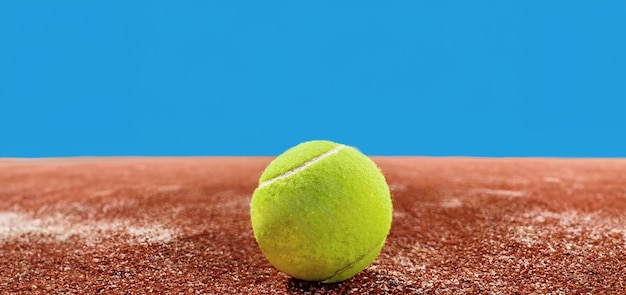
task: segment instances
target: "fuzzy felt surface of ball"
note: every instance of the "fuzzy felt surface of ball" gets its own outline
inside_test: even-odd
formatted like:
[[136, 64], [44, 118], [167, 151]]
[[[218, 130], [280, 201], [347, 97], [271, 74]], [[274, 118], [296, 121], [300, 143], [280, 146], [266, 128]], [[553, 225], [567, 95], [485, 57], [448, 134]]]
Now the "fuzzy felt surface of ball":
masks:
[[390, 229], [392, 218], [392, 202], [389, 188], [383, 174], [371, 159], [352, 147], [329, 141], [316, 140], [302, 143], [286, 151], [273, 160], [265, 169], [253, 194], [250, 206], [251, 219], [254, 235], [262, 251], [272, 265], [281, 271], [297, 279], [328, 283], [339, 282], [350, 278], [369, 266], [380, 253]]

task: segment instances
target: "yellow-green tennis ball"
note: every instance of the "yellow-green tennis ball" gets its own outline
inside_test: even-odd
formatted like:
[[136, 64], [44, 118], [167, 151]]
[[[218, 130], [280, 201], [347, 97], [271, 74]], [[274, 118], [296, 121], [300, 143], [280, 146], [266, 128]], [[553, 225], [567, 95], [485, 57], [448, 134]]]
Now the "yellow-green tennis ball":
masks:
[[297, 279], [329, 283], [342, 281], [350, 278], [371, 264], [381, 251], [390, 229], [392, 218], [392, 203], [388, 186], [383, 175], [373, 161], [354, 148], [329, 141], [308, 141], [300, 144], [288, 150], [273, 160], [262, 174], [251, 201], [251, 220], [255, 237], [262, 251], [274, 267]]

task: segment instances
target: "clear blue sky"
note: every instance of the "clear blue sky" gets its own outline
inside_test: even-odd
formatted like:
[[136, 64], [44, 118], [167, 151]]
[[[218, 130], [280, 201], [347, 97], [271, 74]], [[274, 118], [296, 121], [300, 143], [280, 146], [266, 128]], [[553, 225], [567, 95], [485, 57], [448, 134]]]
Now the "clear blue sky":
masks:
[[311, 139], [329, 139], [356, 146], [370, 155], [414, 155], [626, 157], [626, 1], [194, 1], [58, 1], [0, 0], [0, 157], [28, 157], [102, 155], [275, 155], [298, 142]]

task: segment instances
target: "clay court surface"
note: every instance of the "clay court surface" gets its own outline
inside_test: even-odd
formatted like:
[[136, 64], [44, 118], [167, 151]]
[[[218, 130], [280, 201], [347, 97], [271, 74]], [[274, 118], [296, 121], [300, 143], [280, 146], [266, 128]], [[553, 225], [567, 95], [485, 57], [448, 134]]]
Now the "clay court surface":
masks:
[[626, 159], [492, 159], [470, 158], [374, 157], [388, 179], [394, 203], [394, 218], [390, 235], [379, 257], [369, 268], [343, 283], [328, 285], [294, 280], [274, 269], [264, 258], [254, 239], [249, 219], [249, 202], [259, 176], [272, 157], [201, 157], [197, 158], [83, 158], [61, 159], [0, 159], [0, 294], [592, 294], [625, 294], [626, 287]]

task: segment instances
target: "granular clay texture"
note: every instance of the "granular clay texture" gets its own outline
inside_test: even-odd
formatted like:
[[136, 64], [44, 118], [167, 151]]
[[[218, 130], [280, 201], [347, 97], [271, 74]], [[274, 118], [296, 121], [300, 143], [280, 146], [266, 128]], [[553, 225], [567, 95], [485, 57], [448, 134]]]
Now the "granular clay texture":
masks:
[[626, 159], [513, 159], [386, 157], [374, 158], [388, 178], [394, 203], [394, 219], [390, 235], [378, 259], [367, 269], [345, 282], [327, 285], [295, 280], [276, 270], [266, 261], [254, 239], [249, 220], [249, 200], [263, 169], [272, 159], [268, 157], [200, 157], [196, 158], [116, 158], [0, 159], [0, 294], [625, 294], [626, 283]]

